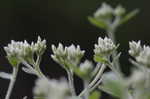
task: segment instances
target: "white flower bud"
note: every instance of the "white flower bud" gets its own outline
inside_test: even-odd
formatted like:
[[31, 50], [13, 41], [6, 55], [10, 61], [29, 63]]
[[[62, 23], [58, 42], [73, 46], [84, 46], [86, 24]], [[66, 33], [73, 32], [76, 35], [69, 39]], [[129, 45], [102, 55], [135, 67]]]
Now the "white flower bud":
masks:
[[112, 53], [116, 48], [116, 47], [111, 39], [110, 39], [106, 37], [103, 39], [100, 37], [98, 39], [98, 44], [95, 44], [95, 48], [94, 51], [95, 55], [100, 56], [107, 56], [111, 54], [112, 54]]
[[102, 6], [99, 8], [97, 10], [94, 14], [95, 19], [96, 18], [105, 17], [111, 15], [113, 12], [113, 8], [107, 4], [106, 3], [102, 3]]
[[91, 71], [93, 68], [93, 63], [87, 60], [84, 61], [84, 62], [80, 64], [80, 70], [83, 72], [87, 72], [87, 73], [91, 72]]
[[150, 66], [150, 47], [148, 46], [144, 46], [142, 51], [140, 53], [138, 57], [136, 57], [137, 62], [144, 64], [142, 65]]
[[126, 10], [120, 5], [118, 5], [114, 10], [114, 14], [118, 16], [123, 16], [121, 15], [125, 14]]
[[141, 43], [140, 41], [137, 42], [133, 41], [131, 42], [129, 42], [129, 44], [130, 50], [128, 51], [131, 56], [136, 57], [139, 55], [142, 50]]
[[78, 64], [80, 60], [83, 56], [85, 52], [86, 51], [81, 51], [79, 44], [76, 48], [75, 45], [72, 44], [71, 46], [67, 47], [66, 46], [66, 50], [68, 55], [67, 57], [69, 61], [70, 59], [70, 61], [76, 63], [74, 64]]
[[36, 98], [37, 97], [42, 97], [40, 98], [44, 97], [44, 99], [68, 99], [66, 98], [70, 97], [71, 93], [70, 95], [70, 89], [69, 89], [67, 81], [64, 79], [59, 80], [51, 79], [43, 78], [41, 78], [36, 81], [36, 85], [34, 89], [33, 88], [33, 92]]
[[36, 43], [35, 44], [31, 43], [34, 45], [34, 49], [36, 53], [37, 51], [37, 54], [41, 54], [39, 55], [43, 54], [46, 48], [46, 40], [45, 39], [42, 41], [40, 36], [38, 36], [38, 39]]

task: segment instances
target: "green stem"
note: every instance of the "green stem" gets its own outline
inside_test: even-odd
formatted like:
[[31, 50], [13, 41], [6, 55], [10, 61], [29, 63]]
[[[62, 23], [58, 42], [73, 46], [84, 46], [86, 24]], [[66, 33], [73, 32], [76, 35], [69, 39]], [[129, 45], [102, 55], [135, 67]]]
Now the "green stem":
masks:
[[14, 67], [13, 68], [12, 79], [11, 77], [10, 82], [10, 83], [6, 94], [5, 99], [9, 99], [13, 89], [16, 79], [18, 72], [18, 66]]

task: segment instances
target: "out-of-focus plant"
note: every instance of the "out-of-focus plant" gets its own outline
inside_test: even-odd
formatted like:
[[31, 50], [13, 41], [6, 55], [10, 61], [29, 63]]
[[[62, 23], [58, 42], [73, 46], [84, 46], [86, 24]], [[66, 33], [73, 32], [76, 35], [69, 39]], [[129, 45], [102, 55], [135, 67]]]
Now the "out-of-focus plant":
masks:
[[[125, 77], [120, 68], [119, 60], [121, 53], [116, 51], [120, 44], [116, 44], [115, 33], [118, 27], [126, 22], [133, 17], [138, 13], [137, 9], [127, 13], [125, 9], [120, 4], [116, 8], [112, 8], [109, 4], [103, 3], [101, 7], [94, 13], [94, 16], [87, 17], [91, 23], [99, 28], [106, 30], [108, 37], [103, 38], [99, 37], [98, 39], [98, 43], [94, 45], [94, 50], [93, 48], [94, 53], [93, 57], [96, 67], [92, 61], [86, 59], [85, 61], [81, 61], [83, 56], [84, 58], [85, 50], [81, 50], [79, 45], [76, 46], [73, 44], [69, 46], [65, 46], [59, 42], [58, 46], [52, 45], [52, 50], [53, 54], [51, 54], [51, 58], [57, 63], [65, 70], [68, 75], [67, 80], [66, 78], [62, 78], [59, 80], [54, 79], [50, 79], [41, 71], [40, 67], [40, 63], [42, 59], [42, 56], [46, 49], [46, 40], [42, 40], [39, 36], [37, 42], [29, 44], [26, 40], [24, 42], [20, 41], [13, 41], [13, 39], [9, 45], [3, 48], [6, 52], [6, 56], [9, 62], [12, 66], [13, 70], [12, 74], [7, 73], [3, 72], [0, 72], [0, 77], [11, 80], [6, 95], [5, 99], [10, 99], [10, 96], [17, 77], [20, 64], [23, 64], [22, 70], [27, 73], [35, 75], [39, 78], [36, 81], [35, 87], [33, 89], [33, 99], [100, 99], [101, 95], [101, 91], [105, 92], [110, 95], [117, 98], [122, 99], [150, 99], [150, 61], [149, 63], [150, 57], [150, 46], [145, 45], [141, 46], [141, 41], [136, 42], [134, 41], [129, 42], [129, 53], [132, 57], [130, 61], [135, 67], [132, 72], [131, 76]], [[74, 75], [76, 75], [82, 79], [84, 87], [82, 91], [77, 95], [74, 83]], [[106, 67], [110, 69], [110, 72], [105, 72]], [[26, 95], [23, 99], [27, 99]]]

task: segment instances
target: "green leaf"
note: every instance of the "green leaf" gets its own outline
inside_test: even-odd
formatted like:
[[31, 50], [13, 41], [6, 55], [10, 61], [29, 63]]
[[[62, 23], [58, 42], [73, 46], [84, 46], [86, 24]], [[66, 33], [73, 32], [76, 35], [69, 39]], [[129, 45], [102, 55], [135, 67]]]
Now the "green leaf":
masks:
[[94, 60], [95, 62], [106, 63], [108, 62], [106, 58], [100, 56], [94, 55]]
[[123, 95], [126, 95], [126, 88], [124, 83], [121, 78], [120, 80], [117, 75], [116, 75], [112, 72], [107, 72], [109, 73], [105, 73], [103, 77], [102, 84], [99, 88], [105, 92], [115, 97], [121, 98], [125, 96]]
[[139, 11], [140, 10], [137, 9], [133, 10], [133, 11], [129, 13], [121, 19], [120, 24], [119, 22], [120, 25], [123, 24], [128, 21], [139, 13]]
[[89, 16], [88, 19], [90, 23], [98, 27], [98, 28], [107, 29], [107, 24], [102, 20], [94, 18]]
[[94, 91], [94, 93], [93, 91], [89, 97], [89, 99], [100, 99], [101, 95], [100, 91]]

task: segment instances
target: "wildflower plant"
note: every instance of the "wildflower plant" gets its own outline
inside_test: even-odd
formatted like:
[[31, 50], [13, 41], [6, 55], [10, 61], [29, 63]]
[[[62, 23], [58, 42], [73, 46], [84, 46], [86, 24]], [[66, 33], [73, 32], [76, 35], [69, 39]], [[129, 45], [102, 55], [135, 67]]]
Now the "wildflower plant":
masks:
[[[68, 78], [62, 78], [58, 80], [54, 79], [51, 79], [44, 75], [40, 68], [40, 63], [42, 59], [42, 56], [47, 47], [45, 38], [43, 41], [39, 36], [37, 42], [32, 42], [31, 44], [26, 41], [16, 41], [12, 40], [11, 43], [4, 47], [5, 53], [6, 51], [6, 56], [9, 62], [12, 66], [13, 70], [11, 74], [3, 72], [0, 72], [0, 77], [10, 80], [10, 83], [6, 94], [5, 99], [10, 99], [10, 96], [17, 77], [20, 64], [23, 64], [22, 70], [29, 74], [36, 75], [38, 78], [35, 83], [35, 87], [33, 89], [33, 99], [100, 99], [101, 92], [105, 92], [116, 98], [121, 99], [150, 99], [150, 68], [149, 70], [150, 64], [150, 46], [144, 45], [142, 47], [141, 41], [133, 41], [129, 42], [129, 53], [132, 57], [130, 61], [135, 67], [129, 77], [125, 77], [120, 68], [119, 59], [121, 55], [121, 52], [118, 52], [117, 49], [120, 45], [115, 42], [115, 33], [118, 27], [133, 17], [138, 13], [137, 9], [127, 13], [125, 8], [119, 5], [115, 8], [113, 8], [109, 5], [107, 3], [103, 3], [101, 7], [95, 12], [93, 16], [88, 17], [89, 21], [94, 25], [105, 30], [107, 34], [107, 36], [103, 38], [101, 37], [98, 38], [98, 43], [95, 44], [93, 49], [94, 55], [93, 54], [94, 64], [91, 60], [85, 59], [87, 60], [82, 61], [83, 56], [84, 58], [85, 50], [80, 49], [80, 45], [75, 45], [73, 44], [69, 46], [65, 46], [61, 43], [58, 44], [58, 46], [54, 45], [51, 46], [52, 49], [51, 58], [67, 72]], [[74, 75], [76, 75], [82, 79], [84, 87], [82, 91], [78, 95], [76, 92], [74, 82]], [[106, 67], [110, 69], [110, 72], [105, 72]], [[27, 99], [26, 95], [23, 99]]]

